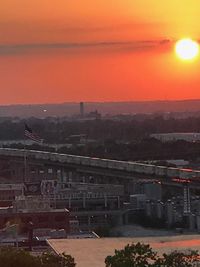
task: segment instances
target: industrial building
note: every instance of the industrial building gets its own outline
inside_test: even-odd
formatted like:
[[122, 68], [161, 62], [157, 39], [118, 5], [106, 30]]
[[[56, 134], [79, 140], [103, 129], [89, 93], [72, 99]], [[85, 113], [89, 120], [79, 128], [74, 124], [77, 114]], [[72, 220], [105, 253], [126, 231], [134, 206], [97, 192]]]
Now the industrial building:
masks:
[[41, 198], [35, 197], [30, 197], [20, 196], [15, 198], [17, 199], [13, 202], [13, 206], [9, 207], [4, 207], [0, 208], [0, 227], [1, 229], [5, 228], [8, 223], [15, 223], [19, 224], [22, 229], [26, 231], [27, 224], [32, 221], [34, 229], [40, 228], [59, 229], [64, 229], [69, 234], [69, 211], [66, 209], [54, 209], [49, 206], [49, 201]]

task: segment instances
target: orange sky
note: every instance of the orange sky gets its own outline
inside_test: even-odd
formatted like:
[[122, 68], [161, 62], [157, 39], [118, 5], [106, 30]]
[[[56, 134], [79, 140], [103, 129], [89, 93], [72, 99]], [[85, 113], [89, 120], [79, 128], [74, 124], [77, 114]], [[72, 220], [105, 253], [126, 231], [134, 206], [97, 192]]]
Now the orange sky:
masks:
[[[1, 96], [0, 104], [23, 103], [61, 102], [70, 101], [112, 101], [135, 100], [174, 99], [200, 98], [199, 84], [200, 80], [200, 58], [193, 62], [183, 62], [177, 59], [174, 53], [174, 43], [177, 39], [188, 36], [194, 39], [200, 39], [200, 0], [170, 0], [166, 1], [156, 0], [65, 0], [54, 1], [50, 0], [0, 0], [0, 74]], [[169, 39], [169, 42], [161, 42], [165, 39]]]

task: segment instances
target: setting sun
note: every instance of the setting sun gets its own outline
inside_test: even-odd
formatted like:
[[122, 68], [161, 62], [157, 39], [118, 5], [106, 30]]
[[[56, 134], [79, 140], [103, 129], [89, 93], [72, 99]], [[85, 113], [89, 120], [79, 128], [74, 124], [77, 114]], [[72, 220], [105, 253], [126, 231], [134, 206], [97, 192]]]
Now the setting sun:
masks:
[[182, 39], [177, 42], [175, 46], [175, 50], [178, 57], [183, 60], [191, 60], [196, 58], [199, 54], [199, 45], [196, 41], [192, 41], [194, 40], [187, 38], [189, 39]]

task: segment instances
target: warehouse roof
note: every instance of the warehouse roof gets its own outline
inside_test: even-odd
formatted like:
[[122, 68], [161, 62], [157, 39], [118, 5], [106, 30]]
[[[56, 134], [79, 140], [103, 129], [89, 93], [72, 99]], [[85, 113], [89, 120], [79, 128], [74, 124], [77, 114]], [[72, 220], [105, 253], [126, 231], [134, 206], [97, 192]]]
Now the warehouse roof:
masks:
[[62, 239], [48, 240], [49, 244], [56, 253], [60, 254], [64, 252], [70, 255], [75, 258], [75, 262], [77, 263], [77, 267], [86, 267], [90, 266], [101, 267], [105, 267], [105, 258], [109, 255], [114, 255], [115, 249], [121, 249], [125, 247], [128, 243], [130, 244], [133, 242], [140, 242], [149, 244], [157, 251], [161, 253], [179, 249], [181, 250], [194, 249], [200, 249], [200, 243], [199, 236], [192, 235], [192, 236], [186, 235], [188, 236], [159, 237], [137, 238], [111, 238], [89, 239]]

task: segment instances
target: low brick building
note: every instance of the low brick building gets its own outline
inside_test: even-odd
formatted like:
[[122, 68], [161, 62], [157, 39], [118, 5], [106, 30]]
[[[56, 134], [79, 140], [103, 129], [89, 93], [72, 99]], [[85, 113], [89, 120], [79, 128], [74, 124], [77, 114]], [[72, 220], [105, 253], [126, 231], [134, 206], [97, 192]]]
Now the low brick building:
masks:
[[26, 229], [26, 225], [30, 222], [32, 222], [34, 226], [34, 229], [40, 228], [61, 229], [65, 229], [66, 233], [70, 232], [69, 231], [69, 211], [66, 209], [55, 209], [51, 208], [47, 201], [41, 200], [40, 198], [28, 197], [21, 197], [14, 202], [12, 207], [4, 207], [0, 208], [0, 229], [4, 228], [8, 222], [13, 223], [19, 223], [22, 227], [22, 228]]

